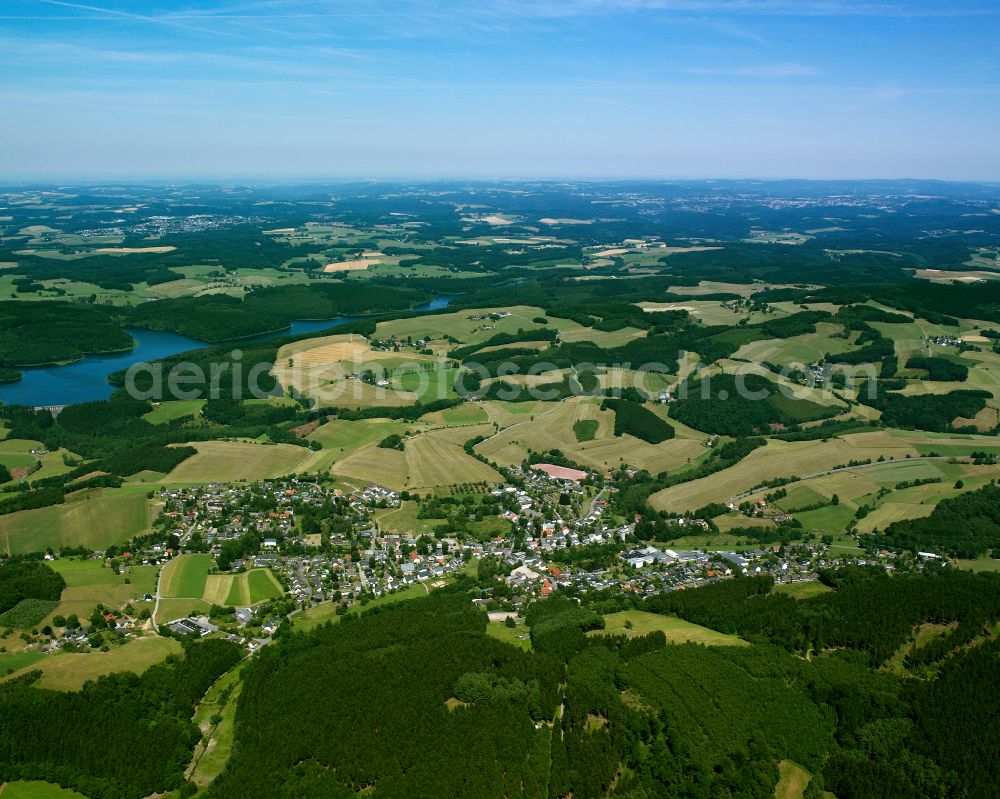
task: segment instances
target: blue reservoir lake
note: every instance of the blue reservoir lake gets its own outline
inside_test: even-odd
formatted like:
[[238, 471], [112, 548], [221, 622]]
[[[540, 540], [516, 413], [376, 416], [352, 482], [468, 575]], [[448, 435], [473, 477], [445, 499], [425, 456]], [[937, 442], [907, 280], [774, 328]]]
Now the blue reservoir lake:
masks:
[[[115, 354], [86, 356], [81, 360], [65, 365], [22, 369], [22, 379], [16, 383], [0, 385], [0, 403], [34, 406], [54, 406], [106, 399], [116, 390], [107, 380], [108, 375], [144, 361], [153, 361], [183, 352], [211, 346], [230, 346], [236, 350], [245, 343], [321, 331], [356, 320], [359, 317], [341, 317], [327, 320], [293, 320], [289, 329], [231, 341], [210, 343], [173, 333], [131, 328], [126, 329], [137, 345], [130, 351]], [[429, 311], [447, 307], [453, 297], [440, 297], [413, 309], [417, 311]]]

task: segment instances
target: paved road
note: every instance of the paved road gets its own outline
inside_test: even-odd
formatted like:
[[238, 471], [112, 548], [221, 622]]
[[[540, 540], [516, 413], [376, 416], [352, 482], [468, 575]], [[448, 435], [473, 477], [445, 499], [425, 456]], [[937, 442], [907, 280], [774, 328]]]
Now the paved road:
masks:
[[156, 619], [161, 596], [161, 582], [164, 569], [162, 566], [158, 573], [156, 587], [154, 611], [151, 618], [153, 630], [158, 633], [158, 625]]
[[603, 497], [606, 492], [606, 488], [602, 488], [596, 496], [593, 499], [590, 504], [589, 508], [587, 512], [581, 519], [577, 519], [576, 522], [582, 521], [582, 519], [594, 512], [598, 501]]

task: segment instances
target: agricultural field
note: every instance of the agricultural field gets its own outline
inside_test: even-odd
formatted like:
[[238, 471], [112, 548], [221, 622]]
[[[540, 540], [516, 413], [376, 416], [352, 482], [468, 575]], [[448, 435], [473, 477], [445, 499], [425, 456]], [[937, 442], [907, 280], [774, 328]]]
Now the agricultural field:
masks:
[[475, 426], [434, 429], [406, 439], [403, 451], [376, 447], [366, 447], [331, 466], [332, 473], [348, 479], [379, 483], [395, 490], [431, 490], [462, 483], [497, 482], [502, 478], [492, 468], [466, 454], [462, 446], [467, 440], [493, 431], [491, 426]]
[[11, 627], [22, 630], [36, 627], [60, 604], [54, 600], [30, 598], [20, 600], [17, 605], [0, 614], [0, 627]]
[[104, 675], [124, 671], [141, 673], [151, 666], [163, 661], [168, 655], [179, 654], [182, 650], [180, 644], [174, 639], [152, 636], [133, 639], [122, 645], [114, 647], [107, 652], [63, 653], [46, 656], [21, 670], [40, 670], [43, 674], [35, 685], [41, 688], [66, 691], [80, 690], [84, 683]]
[[[687, 463], [705, 452], [705, 435], [699, 433], [689, 438], [678, 428], [676, 438], [654, 445], [629, 435], [614, 437], [614, 411], [600, 411], [600, 401], [586, 398], [572, 398], [559, 403], [541, 403], [527, 419], [516, 421], [476, 447], [477, 451], [502, 465], [518, 465], [529, 455], [529, 449], [536, 452], [558, 449], [573, 461], [599, 469], [614, 468], [624, 463], [655, 473]], [[574, 427], [580, 421], [590, 421], [598, 423], [592, 438], [580, 441]]]
[[152, 424], [165, 424], [181, 418], [192, 417], [197, 417], [205, 403], [205, 400], [198, 399], [194, 400], [177, 400], [160, 402], [148, 413], [141, 418]]
[[0, 653], [0, 677], [25, 669], [34, 663], [46, 657], [44, 654], [35, 650], [26, 650], [16, 653]]
[[431, 424], [437, 425], [458, 426], [480, 424], [491, 420], [488, 413], [483, 404], [470, 402], [451, 408], [426, 414], [421, 417], [421, 421]]
[[177, 556], [168, 562], [163, 568], [160, 580], [160, 592], [162, 597], [185, 598], [203, 598], [212, 561], [209, 554], [187, 554]]
[[402, 435], [411, 429], [420, 428], [417, 424], [387, 419], [379, 419], [348, 421], [334, 419], [318, 427], [310, 433], [309, 439], [320, 443], [324, 451], [330, 451], [336, 454], [338, 458], [346, 456], [366, 446], [375, 444], [392, 434]]
[[[774, 509], [794, 515], [807, 531], [823, 534], [843, 531], [861, 504], [870, 507], [868, 515], [858, 521], [857, 526], [861, 533], [883, 528], [894, 521], [928, 516], [941, 499], [979, 488], [992, 480], [1000, 478], [1000, 466], [953, 462], [941, 457], [930, 459], [899, 460], [860, 466], [849, 470], [810, 478], [785, 486], [786, 496], [773, 502]], [[763, 499], [772, 489], [764, 489], [748, 496], [747, 501], [754, 502]], [[937, 481], [927, 484], [898, 488], [900, 484], [921, 480]], [[839, 504], [829, 504], [835, 495]], [[958, 480], [962, 481], [962, 488], [954, 487]], [[825, 502], [825, 507], [808, 509]], [[891, 491], [886, 496], [878, 497], [885, 490]], [[740, 516], [746, 522], [753, 521]]]
[[[414, 393], [398, 385], [378, 390], [373, 386], [351, 377], [371, 369], [377, 376], [392, 375], [402, 367], [414, 364], [426, 364], [429, 370], [443, 367], [443, 361], [414, 352], [397, 353], [374, 349], [363, 336], [351, 334], [339, 334], [298, 341], [279, 348], [272, 374], [286, 390], [292, 389], [325, 405], [345, 407], [387, 406], [412, 404], [419, 396], [431, 397], [450, 391], [449, 370], [441, 369], [440, 375], [421, 391]], [[420, 387], [411, 374], [399, 378], [408, 384]]]
[[645, 301], [637, 304], [647, 312], [652, 313], [666, 311], [685, 310], [691, 316], [707, 325], [736, 325], [745, 314], [733, 311], [723, 307], [720, 301], [691, 299], [678, 302], [667, 302]]
[[163, 482], [169, 484], [252, 481], [283, 475], [297, 470], [312, 454], [308, 449], [288, 444], [267, 444], [227, 441], [191, 442], [197, 453], [182, 462], [163, 478]]
[[252, 569], [248, 571], [236, 574], [211, 575], [207, 577], [203, 598], [212, 604], [242, 607], [252, 606], [280, 596], [285, 592], [269, 569]]
[[397, 534], [412, 533], [417, 535], [424, 534], [432, 534], [435, 526], [441, 524], [444, 519], [436, 518], [418, 518], [419, 504], [413, 500], [401, 501], [399, 508], [389, 508], [376, 512], [375, 517], [381, 530], [390, 534]]
[[[445, 335], [467, 344], [482, 342], [499, 333], [515, 333], [519, 328], [530, 329], [538, 327], [532, 318], [544, 316], [543, 308], [528, 306], [510, 306], [495, 308], [469, 309], [452, 313], [438, 314], [378, 323], [374, 337], [383, 340], [394, 337], [404, 340], [409, 336], [412, 340], [429, 339], [428, 347], [436, 354], [445, 354], [454, 346], [444, 340]], [[562, 331], [566, 335], [582, 327], [578, 324], [567, 319], [551, 318], [548, 327]], [[488, 319], [488, 314], [507, 312], [507, 315], [497, 320]], [[487, 318], [472, 319], [473, 315]]]
[[69, 494], [63, 504], [0, 515], [0, 549], [12, 554], [82, 546], [102, 549], [112, 544], [119, 544], [147, 530], [152, 520], [151, 505], [145, 494], [148, 489], [138, 486], [123, 486], [119, 488], [87, 489]]
[[604, 615], [605, 629], [592, 631], [588, 635], [610, 634], [636, 636], [655, 631], [662, 631], [670, 643], [694, 643], [712, 646], [750, 646], [747, 642], [734, 635], [723, 634], [705, 627], [674, 617], [638, 610], [628, 610]]
[[40, 459], [35, 455], [31, 451], [44, 449], [42, 442], [19, 439], [5, 439], [0, 442], [0, 463], [12, 472], [12, 476], [32, 470]]
[[782, 339], [766, 339], [751, 342], [742, 346], [732, 357], [755, 363], [767, 362], [785, 366], [796, 364], [804, 366], [823, 360], [825, 354], [838, 354], [853, 348], [849, 340], [833, 335], [842, 331], [842, 325], [830, 323], [820, 323], [816, 325], [816, 332]]
[[[916, 458], [930, 451], [944, 455], [967, 455], [979, 449], [996, 452], [997, 440], [981, 436], [954, 436], [890, 430], [846, 434], [837, 439], [793, 442], [772, 439], [734, 466], [704, 478], [668, 488], [653, 495], [650, 500], [655, 508], [670, 510], [693, 510], [712, 502], [720, 502], [749, 493], [752, 488], [774, 478], [795, 476], [802, 478], [827, 472], [839, 465], [845, 465], [851, 461], [877, 460], [884, 456], [891, 463], [860, 467], [834, 474], [859, 476], [879, 487], [870, 477], [881, 469], [892, 469], [886, 473], [886, 482], [897, 482], [915, 476], [906, 460]], [[831, 491], [843, 497], [852, 498], [848, 492]], [[897, 474], [910, 474], [914, 476], [895, 478]], [[818, 481], [815, 486], [819, 491], [824, 484]], [[860, 497], [855, 488], [851, 493]], [[826, 486], [836, 485], [829, 481]]]
[[158, 568], [154, 566], [133, 565], [126, 573], [116, 574], [99, 559], [78, 560], [61, 558], [50, 562], [50, 567], [62, 575], [66, 583], [58, 605], [46, 618], [46, 623], [50, 623], [54, 615], [68, 616], [75, 613], [81, 619], [88, 617], [96, 605], [102, 604], [110, 608], [121, 609], [131, 602], [137, 604], [146, 593], [154, 594]]
[[[235, 574], [209, 574], [211, 566], [211, 556], [206, 554], [185, 554], [172, 559], [164, 568], [160, 583], [161, 599], [157, 620], [161, 621], [178, 617], [171, 614], [189, 605], [196, 611], [213, 604], [243, 607], [254, 605], [282, 595], [284, 591], [269, 569], [255, 569]], [[188, 605], [175, 600], [188, 600]]]
[[477, 436], [487, 434], [493, 430], [489, 425], [433, 430], [408, 439], [405, 445], [406, 467], [409, 485], [418, 489], [434, 488], [462, 483], [502, 483], [502, 476], [489, 466], [469, 456], [463, 449], [464, 442]]
[[41, 456], [40, 467], [28, 476], [31, 481], [38, 481], [70, 472], [73, 467], [66, 463], [66, 459], [72, 459], [79, 462], [79, 457], [65, 449], [59, 449]]

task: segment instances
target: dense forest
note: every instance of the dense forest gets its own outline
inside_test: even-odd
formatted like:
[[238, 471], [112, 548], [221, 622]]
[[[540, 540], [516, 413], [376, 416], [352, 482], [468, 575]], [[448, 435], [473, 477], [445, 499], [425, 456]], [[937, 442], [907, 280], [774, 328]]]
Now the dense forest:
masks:
[[[1000, 619], [1000, 579], [952, 572], [891, 577], [860, 569], [826, 575], [835, 592], [804, 601], [773, 593], [768, 579], [745, 578], [662, 596], [639, 605], [654, 612], [671, 612], [717, 629], [738, 632], [756, 642], [749, 648], [667, 644], [662, 632], [634, 638], [604, 634], [602, 615], [572, 600], [552, 598], [531, 604], [526, 615], [535, 652], [529, 654], [483, 635], [486, 617], [467, 603], [480, 589], [473, 579], [422, 600], [383, 607], [308, 634], [289, 633], [248, 668], [237, 714], [237, 746], [224, 774], [209, 791], [214, 798], [249, 793], [291, 797], [308, 788], [311, 796], [345, 797], [365, 786], [376, 796], [601, 796], [773, 797], [779, 759], [789, 758], [813, 771], [812, 791], [825, 787], [848, 799], [940, 795], [991, 796], [992, 776], [982, 763], [995, 762], [1000, 691], [995, 678], [1000, 645], [981, 634]], [[934, 654], [935, 678], [921, 682], [877, 670], [923, 621], [975, 620], [975, 632]], [[974, 680], [979, 714], [958, 713], [964, 705], [961, 680]], [[369, 719], [378, 719], [374, 734], [356, 733]], [[805, 645], [814, 649], [809, 660], [791, 654]], [[303, 724], [316, 734], [302, 737]]]
[[618, 436], [629, 434], [650, 443], [656, 444], [674, 437], [674, 428], [654, 413], [640, 404], [624, 399], [605, 399], [600, 406], [604, 410], [612, 410], [615, 414], [614, 434]]
[[[996, 781], [990, 764], [1000, 762], [1000, 643], [990, 634], [1000, 619], [1000, 577], [945, 570], [890, 576], [881, 570], [855, 567], [821, 575], [833, 591], [804, 600], [773, 592], [770, 578], [740, 578], [643, 600], [618, 596], [613, 603], [680, 617], [752, 641], [748, 647], [669, 644], [662, 632], [630, 636], [605, 633], [600, 596], [580, 600], [556, 596], [529, 604], [524, 621], [531, 630], [532, 652], [486, 635], [486, 614], [469, 601], [491, 590], [492, 573], [463, 578], [427, 597], [376, 607], [301, 634], [288, 625], [243, 670], [232, 752], [222, 775], [209, 787], [207, 796], [347, 797], [363, 790], [375, 797], [662, 797], [770, 799], [778, 779], [777, 762], [790, 758], [812, 772], [808, 798], [829, 789], [845, 799], [925, 796], [991, 798]], [[136, 675], [104, 677], [73, 694], [31, 688], [32, 675], [0, 686], [0, 779], [43, 779], [78, 789], [95, 799], [137, 797], [184, 786], [183, 771], [198, 733], [190, 721], [192, 707], [212, 681], [239, 660], [239, 648], [224, 641], [185, 643], [185, 656]], [[959, 624], [948, 634], [915, 648], [909, 643], [920, 624]], [[921, 667], [923, 679], [878, 668], [906, 647], [906, 666]]]
[[136, 343], [119, 325], [117, 312], [99, 306], [83, 305], [57, 301], [22, 302], [0, 301], [0, 365], [10, 370], [7, 380], [14, 379], [18, 367], [60, 363], [78, 360], [88, 354], [116, 352], [131, 349]]
[[63, 577], [38, 558], [15, 558], [6, 559], [0, 566], [0, 614], [12, 609], [23, 600], [34, 599], [54, 601], [59, 599], [66, 584]]
[[676, 402], [669, 407], [671, 416], [689, 426], [706, 432], [735, 436], [747, 436], [777, 428], [796, 425], [802, 422], [836, 416], [844, 410], [838, 406], [824, 406], [809, 400], [789, 396], [777, 384], [757, 374], [730, 375], [717, 374], [702, 380], [693, 380], [681, 385]]
[[551, 717], [558, 702], [556, 688], [560, 673], [554, 660], [530, 655], [485, 635], [486, 617], [462, 596], [433, 596], [424, 600], [371, 611], [355, 621], [349, 617], [306, 636], [295, 634], [264, 650], [246, 671], [236, 719], [237, 744], [225, 771], [209, 792], [210, 797], [278, 796], [347, 797], [374, 786], [377, 797], [546, 796], [549, 728], [536, 729], [535, 721]]
[[892, 522], [884, 531], [875, 531], [864, 539], [866, 544], [879, 547], [935, 552], [959, 558], [973, 558], [988, 552], [1000, 552], [1000, 486], [989, 484], [977, 490], [940, 500], [929, 516]]

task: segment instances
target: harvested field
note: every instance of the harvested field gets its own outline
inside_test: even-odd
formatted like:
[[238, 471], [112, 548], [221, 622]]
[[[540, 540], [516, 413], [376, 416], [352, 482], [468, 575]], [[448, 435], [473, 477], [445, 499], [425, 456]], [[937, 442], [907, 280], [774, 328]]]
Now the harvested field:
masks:
[[197, 454], [180, 463], [164, 480], [168, 483], [202, 483], [264, 479], [290, 473], [310, 457], [308, 448], [285, 444], [264, 444], [245, 442], [205, 441], [191, 443], [197, 450]]
[[[513, 423], [477, 447], [478, 452], [503, 465], [515, 465], [521, 463], [531, 449], [538, 453], [557, 448], [573, 461], [602, 470], [616, 467], [623, 462], [655, 473], [681, 465], [705, 451], [704, 434], [695, 434], [698, 438], [688, 438], [685, 431], [678, 429], [678, 437], [655, 445], [627, 435], [619, 437], [614, 436], [614, 412], [601, 411], [597, 402], [583, 398], [572, 398], [560, 403], [538, 403], [532, 414], [520, 419], [508, 417]], [[575, 423], [582, 420], [597, 420], [598, 427], [592, 440], [580, 442], [574, 430]], [[500, 403], [485, 403], [489, 410]]]
[[349, 341], [345, 340], [312, 348], [296, 354], [293, 358], [293, 362], [297, 365], [313, 367], [318, 366], [324, 366], [344, 361], [359, 362], [363, 361], [366, 354], [371, 352], [371, 349], [365, 341]]
[[98, 248], [93, 252], [105, 254], [138, 254], [142, 253], [153, 254], [161, 254], [171, 252], [175, 250], [176, 246], [152, 246], [150, 247], [138, 247], [134, 248], [124, 247], [110, 247]]

